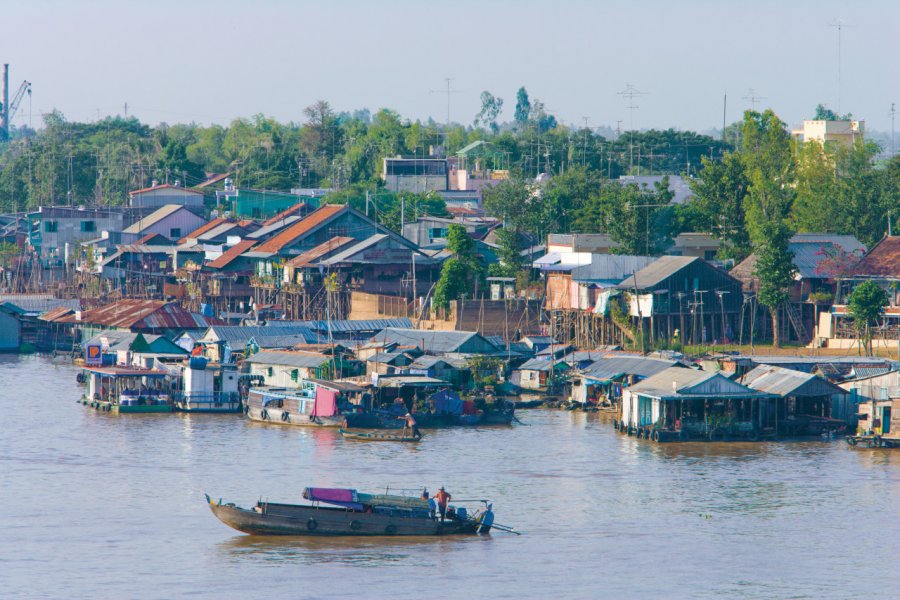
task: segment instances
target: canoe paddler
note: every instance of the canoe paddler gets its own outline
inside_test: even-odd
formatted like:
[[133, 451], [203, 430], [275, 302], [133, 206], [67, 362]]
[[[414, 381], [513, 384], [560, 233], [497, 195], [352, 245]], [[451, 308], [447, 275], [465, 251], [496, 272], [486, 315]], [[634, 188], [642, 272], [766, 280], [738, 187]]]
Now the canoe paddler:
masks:
[[418, 439], [422, 437], [416, 419], [409, 411], [402, 417], [397, 418], [404, 420], [403, 433], [405, 437], [407, 430], [410, 430], [414, 438]]

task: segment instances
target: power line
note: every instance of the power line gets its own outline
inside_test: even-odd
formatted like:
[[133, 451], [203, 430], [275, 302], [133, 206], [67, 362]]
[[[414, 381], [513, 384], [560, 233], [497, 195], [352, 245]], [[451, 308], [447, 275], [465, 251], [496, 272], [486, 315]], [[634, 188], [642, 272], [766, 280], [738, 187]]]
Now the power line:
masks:
[[629, 128], [630, 130], [630, 167], [629, 171], [633, 176], [633, 169], [634, 165], [633, 156], [633, 136], [634, 132], [633, 119], [633, 111], [640, 107], [634, 104], [634, 98], [639, 96], [646, 95], [646, 93], [640, 91], [631, 84], [629, 82], [623, 91], [617, 93], [617, 94], [628, 100], [628, 106], [630, 118]]
[[838, 33], [838, 55], [837, 59], [838, 91], [837, 111], [840, 116], [841, 110], [841, 90], [842, 68], [842, 29], [855, 26], [846, 24], [841, 18], [835, 18], [833, 22], [829, 26], [837, 29]]
[[743, 96], [742, 99], [749, 100], [751, 104], [752, 110], [756, 111], [756, 105], [759, 101], [767, 99], [766, 97], [758, 96], [754, 88], [749, 88], [747, 95]]

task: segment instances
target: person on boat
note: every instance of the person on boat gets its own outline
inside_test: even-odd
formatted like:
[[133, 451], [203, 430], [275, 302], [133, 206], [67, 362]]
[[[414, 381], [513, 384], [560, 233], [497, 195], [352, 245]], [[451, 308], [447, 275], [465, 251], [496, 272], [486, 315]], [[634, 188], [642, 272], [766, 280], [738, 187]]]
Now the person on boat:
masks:
[[434, 499], [429, 496], [429, 492], [425, 488], [420, 498], [428, 502], [430, 517], [434, 519], [437, 507]]
[[442, 522], [445, 520], [448, 504], [452, 497], [452, 495], [446, 491], [444, 487], [442, 486], [437, 494], [435, 494], [435, 498]]
[[198, 357], [203, 356], [203, 347], [200, 343], [196, 343], [193, 348], [191, 352], [191, 356], [194, 357]]
[[410, 430], [414, 438], [420, 439], [422, 436], [420, 431], [416, 420], [412, 413], [407, 412], [405, 416], [397, 418], [404, 420], [403, 435], [405, 437], [408, 429]]
[[492, 503], [488, 503], [484, 512], [480, 515], [479, 520], [479, 525], [477, 529], [477, 533], [482, 533], [482, 531], [488, 531], [492, 525], [494, 520], [494, 514], [492, 511]]

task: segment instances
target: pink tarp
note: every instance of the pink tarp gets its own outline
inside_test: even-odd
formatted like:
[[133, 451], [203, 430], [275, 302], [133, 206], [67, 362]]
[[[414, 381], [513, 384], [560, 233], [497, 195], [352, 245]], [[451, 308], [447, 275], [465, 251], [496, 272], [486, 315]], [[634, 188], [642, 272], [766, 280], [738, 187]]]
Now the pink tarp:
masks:
[[355, 490], [351, 489], [333, 488], [306, 488], [303, 494], [304, 498], [314, 501], [347, 503], [356, 501], [356, 495]]
[[317, 387], [313, 415], [321, 417], [329, 417], [333, 416], [337, 413], [336, 406], [336, 400], [337, 392], [325, 389], [321, 387]]

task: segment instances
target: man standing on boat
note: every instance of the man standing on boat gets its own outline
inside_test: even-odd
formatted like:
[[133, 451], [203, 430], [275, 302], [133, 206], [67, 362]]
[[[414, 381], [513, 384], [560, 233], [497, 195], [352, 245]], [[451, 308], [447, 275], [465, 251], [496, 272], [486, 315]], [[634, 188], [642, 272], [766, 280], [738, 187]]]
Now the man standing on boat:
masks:
[[438, 493], [434, 497], [437, 503], [441, 519], [441, 522], [444, 522], [448, 504], [452, 497], [451, 494], [446, 491], [444, 487], [441, 487]]
[[404, 417], [397, 417], [404, 420], [403, 435], [406, 435], [407, 430], [411, 430], [412, 436], [417, 439], [419, 439], [422, 437], [417, 422], [415, 418], [411, 413], [407, 412]]

